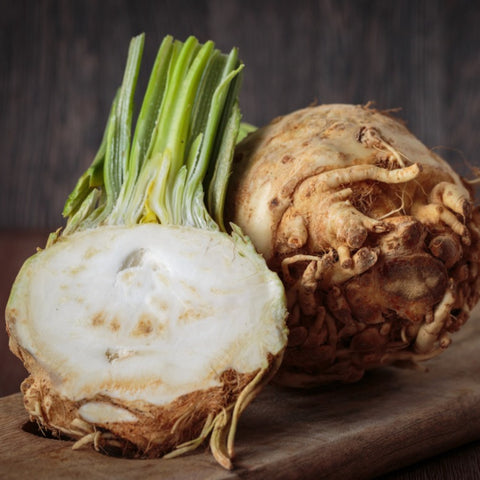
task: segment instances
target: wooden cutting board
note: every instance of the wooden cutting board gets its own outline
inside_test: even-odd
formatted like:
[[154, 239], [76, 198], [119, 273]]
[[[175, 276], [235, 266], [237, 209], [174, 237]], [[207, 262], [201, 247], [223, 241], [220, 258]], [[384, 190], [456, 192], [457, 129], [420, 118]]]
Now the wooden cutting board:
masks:
[[153, 479], [196, 479], [225, 480], [237, 478], [248, 479], [320, 479], [371, 478], [480, 438], [480, 310], [477, 310], [463, 330], [454, 336], [454, 342], [448, 350], [428, 363], [429, 372], [408, 371], [386, 368], [369, 373], [360, 383], [326, 388], [315, 391], [293, 391], [270, 386], [248, 407], [241, 420], [237, 436], [235, 470], [227, 472], [216, 464], [205, 447], [185, 457], [169, 460], [131, 460], [107, 457], [88, 448], [72, 451], [70, 442], [39, 437], [22, 429], [27, 420], [19, 393], [0, 399], [0, 478], [7, 480], [30, 478], [40, 479], [67, 478], [109, 479], [113, 478], [146, 480]]

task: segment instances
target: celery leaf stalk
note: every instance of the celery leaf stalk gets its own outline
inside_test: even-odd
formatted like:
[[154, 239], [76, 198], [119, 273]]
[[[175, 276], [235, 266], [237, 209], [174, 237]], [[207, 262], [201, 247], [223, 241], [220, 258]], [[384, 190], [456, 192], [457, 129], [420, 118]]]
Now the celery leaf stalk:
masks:
[[211, 41], [201, 45], [193, 36], [182, 42], [166, 36], [159, 49], [134, 129], [132, 120], [133, 103], [145, 37], [140, 35], [131, 41], [123, 81], [114, 100], [100, 148], [92, 164], [81, 177], [66, 202], [63, 213], [68, 219], [63, 235], [102, 225], [127, 225], [150, 223], [185, 225], [226, 230], [222, 219], [226, 185], [234, 146], [240, 130], [240, 116], [237, 99], [243, 65], [238, 58], [238, 53], [235, 48], [227, 55], [217, 50]]

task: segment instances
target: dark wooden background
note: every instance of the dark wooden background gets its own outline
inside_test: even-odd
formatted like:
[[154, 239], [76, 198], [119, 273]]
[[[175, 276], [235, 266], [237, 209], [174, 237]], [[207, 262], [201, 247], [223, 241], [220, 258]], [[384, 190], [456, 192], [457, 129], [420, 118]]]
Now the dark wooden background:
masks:
[[382, 109], [402, 107], [401, 115], [412, 129], [428, 146], [437, 148], [466, 175], [470, 175], [467, 164], [477, 164], [478, 134], [480, 127], [480, 2], [471, 0], [266, 0], [0, 0], [0, 228], [54, 228], [62, 222], [60, 214], [65, 198], [79, 175], [90, 162], [98, 146], [111, 100], [120, 81], [130, 37], [141, 32], [147, 33], [143, 73], [146, 78], [161, 38], [168, 33], [182, 40], [192, 33], [202, 40], [212, 39], [224, 51], [238, 45], [246, 67], [241, 98], [244, 119], [256, 124], [265, 123], [275, 116], [317, 101], [322, 103], [339, 102], [362, 103], [372, 100]]
[[[0, 0], [0, 234], [0, 306], [3, 310], [14, 275], [22, 261], [44, 239], [44, 233], [62, 224], [61, 211], [66, 197], [80, 174], [90, 163], [99, 144], [110, 103], [121, 79], [129, 38], [141, 32], [147, 34], [141, 85], [145, 82], [160, 41], [167, 33], [184, 40], [191, 33], [203, 41], [213, 39], [222, 51], [237, 46], [246, 65], [241, 100], [244, 119], [259, 126], [276, 116], [315, 102], [375, 103], [380, 109], [401, 108], [400, 114], [415, 134], [430, 147], [435, 148], [465, 176], [472, 177], [470, 166], [480, 166], [478, 155], [480, 122], [480, 1], [467, 0], [153, 0]], [[479, 445], [452, 454], [442, 459], [437, 459], [392, 478], [427, 478], [425, 471], [434, 472], [437, 478], [451, 478], [463, 461], [479, 465]], [[0, 332], [0, 396], [16, 391], [24, 373], [18, 362], [7, 351], [5, 334]], [[480, 472], [469, 466], [465, 472]]]

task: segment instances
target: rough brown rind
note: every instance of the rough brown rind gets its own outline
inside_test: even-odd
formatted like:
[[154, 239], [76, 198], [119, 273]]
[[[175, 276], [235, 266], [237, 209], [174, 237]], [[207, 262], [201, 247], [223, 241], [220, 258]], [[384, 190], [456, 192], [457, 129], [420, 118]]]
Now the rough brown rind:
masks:
[[[147, 402], [130, 402], [120, 401], [105, 395], [100, 395], [79, 401], [73, 401], [59, 394], [48, 377], [37, 365], [35, 373], [23, 381], [21, 388], [26, 409], [30, 415], [30, 419], [37, 422], [42, 430], [50, 431], [54, 436], [71, 438], [77, 441], [73, 448], [79, 448], [85, 445], [93, 445], [95, 449], [104, 453], [136, 458], [172, 457], [197, 448], [209, 437], [213, 455], [220, 464], [228, 469], [232, 468], [231, 460], [234, 456], [233, 443], [237, 422], [242, 412], [277, 371], [283, 355], [283, 351], [276, 356], [269, 355], [268, 368], [246, 374], [241, 374], [232, 370], [225, 371], [220, 377], [223, 385], [183, 395], [167, 405], [157, 406]], [[107, 404], [127, 411], [137, 419], [133, 422], [119, 422], [93, 423], [85, 420], [80, 412], [81, 406], [91, 402], [98, 402]]]
[[309, 386], [331, 381], [356, 381], [370, 368], [386, 364], [412, 366], [443, 351], [450, 343], [450, 334], [462, 327], [479, 297], [480, 215], [468, 186], [444, 160], [427, 148], [398, 120], [368, 107], [348, 105], [324, 105], [297, 111], [276, 120], [247, 137], [237, 148], [227, 204], [228, 220], [239, 225], [265, 257], [270, 268], [278, 272], [287, 290], [290, 334], [289, 343], [277, 381], [292, 386]]

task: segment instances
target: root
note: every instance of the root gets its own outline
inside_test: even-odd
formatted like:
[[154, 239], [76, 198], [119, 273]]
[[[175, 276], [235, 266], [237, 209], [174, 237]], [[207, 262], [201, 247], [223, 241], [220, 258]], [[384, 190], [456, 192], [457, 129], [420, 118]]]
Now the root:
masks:
[[338, 256], [339, 258], [339, 262], [342, 268], [346, 269], [350, 269], [354, 267], [354, 262], [351, 257], [350, 250], [347, 246], [343, 245], [340, 245], [337, 249]]
[[70, 429], [73, 434], [79, 437], [80, 437], [86, 434], [92, 433], [94, 430], [93, 426], [79, 418], [75, 418], [71, 423], [70, 425]]
[[389, 352], [385, 354], [381, 357], [381, 364], [389, 365], [394, 364], [398, 362], [402, 362], [409, 361], [413, 366], [417, 366], [415, 362], [423, 362], [431, 359], [437, 356], [443, 352], [446, 347], [440, 346], [425, 353], [416, 353], [409, 350], [402, 350], [393, 352]]
[[76, 442], [74, 444], [72, 447], [73, 450], [77, 450], [85, 446], [86, 445], [93, 444], [95, 450], [98, 451], [100, 450], [100, 440], [102, 435], [102, 431], [94, 431], [94, 432], [87, 434], [81, 438]]
[[290, 230], [286, 232], [287, 236], [287, 244], [290, 249], [298, 249], [304, 246], [308, 239], [308, 231], [306, 227], [302, 216], [296, 215], [288, 225]]
[[462, 242], [466, 245], [470, 245], [471, 241], [469, 232], [467, 227], [457, 219], [455, 215], [444, 207], [441, 205], [432, 203], [427, 205], [419, 205], [414, 208], [412, 212], [418, 220], [427, 225], [432, 226], [438, 225], [438, 223], [443, 223], [450, 227], [453, 231], [462, 238]]
[[216, 461], [227, 470], [231, 470], [233, 467], [232, 463], [226, 448], [226, 438], [228, 427], [230, 423], [232, 406], [227, 409], [224, 408], [215, 418], [213, 422], [213, 430], [210, 437], [210, 449]]
[[241, 393], [236, 402], [233, 409], [232, 418], [228, 433], [226, 445], [228, 454], [230, 458], [234, 458], [234, 440], [239, 419], [245, 409], [257, 396], [264, 387], [273, 377], [282, 363], [283, 355], [278, 355], [273, 361], [269, 368], [268, 373], [264, 370], [260, 371]]
[[468, 192], [464, 189], [455, 184], [448, 182], [441, 182], [434, 187], [430, 193], [429, 198], [430, 203], [440, 204], [463, 216], [464, 220], [471, 217], [471, 204]]
[[[339, 195], [332, 195], [329, 200], [328, 211], [326, 215], [328, 219], [324, 224], [328, 225], [325, 235], [331, 238], [336, 238], [337, 241], [332, 244], [338, 246], [338, 242], [346, 242], [349, 247], [354, 248], [359, 248], [363, 243], [368, 232], [382, 233], [388, 230], [384, 223], [380, 221], [363, 214], [348, 201], [338, 199]], [[351, 189], [344, 189], [336, 194], [351, 192]]]
[[[426, 354], [432, 350], [440, 335], [450, 317], [450, 312], [456, 300], [454, 293], [454, 286], [451, 280], [443, 298], [436, 308], [434, 314], [433, 320], [428, 323], [425, 322], [420, 328], [418, 332], [414, 347], [415, 352], [421, 354]], [[448, 347], [447, 337], [443, 336], [441, 337], [440, 348], [444, 348]]]
[[[363, 247], [356, 252], [353, 257], [348, 257], [347, 267], [345, 265], [346, 259], [341, 260], [342, 256], [346, 255], [344, 250], [337, 262], [332, 252], [320, 256], [299, 254], [283, 259], [281, 266], [283, 281], [288, 284], [295, 285], [288, 290], [289, 304], [291, 309], [295, 301], [299, 303], [303, 313], [309, 315], [315, 314], [317, 307], [317, 302], [315, 296], [315, 292], [318, 288], [326, 290], [336, 285], [340, 285], [357, 276], [365, 272], [369, 269], [377, 262], [379, 253], [378, 249], [374, 249]], [[290, 271], [290, 266], [300, 262], [308, 262], [299, 280], [294, 279]]]
[[342, 260], [346, 260], [349, 255], [349, 249], [357, 249], [361, 247], [365, 241], [369, 232], [382, 233], [388, 230], [387, 225], [383, 222], [375, 219], [363, 214], [349, 201], [352, 191], [349, 187], [325, 196], [318, 207], [323, 214], [314, 216], [310, 221], [310, 233], [311, 237], [310, 242], [314, 245], [317, 250], [323, 248], [330, 248], [341, 249]]
[[[431, 253], [437, 258], [441, 259], [445, 265], [448, 270], [455, 265], [461, 258], [463, 254], [463, 250], [459, 241], [456, 236], [450, 233], [445, 233], [436, 236], [430, 241], [428, 247]], [[458, 272], [454, 276], [458, 281], [460, 278]], [[461, 279], [466, 281], [466, 278]]]
[[346, 299], [341, 290], [338, 286], [334, 286], [328, 293], [327, 298], [327, 305], [329, 310], [333, 315], [343, 326], [338, 333], [338, 338], [350, 337], [356, 334], [360, 330], [363, 328], [355, 321], [352, 315], [350, 307]]
[[357, 165], [328, 171], [318, 175], [318, 182], [329, 189], [334, 189], [349, 184], [367, 180], [372, 180], [389, 184], [405, 183], [413, 180], [418, 176], [422, 169], [419, 164], [413, 164], [407, 167], [399, 168], [394, 170], [390, 170], [372, 165]]
[[[404, 184], [417, 178], [421, 170], [420, 165], [416, 164], [391, 170], [367, 164], [346, 167], [327, 171], [309, 179], [297, 190], [293, 205], [285, 211], [276, 231], [275, 246], [276, 250], [283, 255], [293, 253], [306, 246], [310, 251], [319, 251], [334, 248], [338, 250], [341, 264], [345, 268], [352, 268], [352, 261], [350, 257], [350, 250], [358, 249], [362, 247], [369, 233], [384, 233], [389, 229], [382, 220], [364, 214], [360, 209], [368, 205], [362, 205], [366, 195], [358, 195], [350, 185], [360, 182], [370, 181], [388, 184]], [[390, 216], [405, 208], [405, 193], [401, 193], [401, 206], [387, 213], [384, 217]], [[313, 203], [318, 211], [322, 213], [309, 216], [303, 212], [310, 210]]]
[[294, 283], [295, 281], [291, 275], [289, 269], [290, 265], [300, 262], [307, 262], [320, 260], [322, 257], [314, 255], [307, 255], [300, 254], [285, 258], [281, 263], [281, 268], [283, 276], [284, 281], [290, 284]]
[[175, 432], [181, 431], [186, 427], [184, 426], [189, 424], [193, 416], [193, 412], [189, 410], [187, 410], [180, 416], [177, 419], [170, 430], [171, 435], [177, 433]]
[[322, 274], [317, 271], [320, 266], [321, 269], [321, 260], [319, 261], [314, 261], [310, 262], [304, 271], [299, 283], [298, 292], [298, 299], [302, 312], [306, 315], [312, 315], [316, 312], [317, 304], [315, 296], [315, 292], [317, 287], [317, 276]]
[[[198, 448], [206, 439], [211, 432], [214, 426], [214, 417], [212, 413], [210, 413], [207, 418], [205, 422], [204, 426], [200, 434], [197, 438], [184, 443], [177, 446], [175, 450], [163, 456], [164, 459], [174, 458], [194, 450]], [[177, 425], [178, 420], [172, 429], [173, 431]]]
[[324, 276], [322, 283], [323, 289], [328, 285], [340, 285], [354, 277], [360, 275], [372, 267], [377, 262], [378, 256], [378, 250], [365, 247], [357, 251], [352, 258], [353, 263], [353, 267], [348, 269], [344, 268], [339, 264], [337, 263], [332, 267], [328, 273], [328, 276]]
[[[472, 215], [472, 204], [469, 198], [468, 192], [462, 187], [452, 183], [443, 181], [439, 183], [433, 188], [428, 196], [429, 203], [425, 205], [418, 205], [414, 206], [412, 213], [423, 223], [430, 226], [435, 226], [442, 223], [451, 228], [454, 233], [461, 237], [463, 245], [471, 245], [471, 239], [469, 229], [465, 224], [458, 220], [457, 215], [461, 215], [465, 223]], [[476, 233], [476, 228], [471, 229]]]
[[[317, 209], [323, 214], [313, 216], [309, 222], [310, 243], [314, 249], [329, 248], [334, 248], [338, 250], [342, 265], [347, 268], [352, 268], [349, 249], [358, 249], [362, 247], [369, 233], [385, 233], [389, 227], [380, 219], [373, 218], [362, 213], [352, 203], [353, 189], [349, 187], [328, 193], [328, 189], [334, 189], [349, 184], [367, 180], [371, 180], [389, 184], [405, 183], [416, 178], [421, 170], [418, 164], [413, 164], [408, 167], [392, 170], [388, 170], [371, 165], [360, 165], [329, 171], [319, 175], [316, 179], [316, 185], [321, 187], [314, 192], [319, 202]], [[404, 197], [398, 210], [402, 210], [405, 206]], [[387, 216], [392, 215], [397, 209], [387, 214]], [[292, 235], [281, 233], [286, 238]], [[303, 237], [302, 245], [307, 242]], [[287, 224], [283, 228], [288, 232]]]

